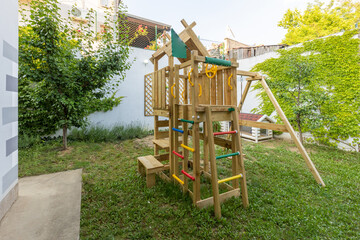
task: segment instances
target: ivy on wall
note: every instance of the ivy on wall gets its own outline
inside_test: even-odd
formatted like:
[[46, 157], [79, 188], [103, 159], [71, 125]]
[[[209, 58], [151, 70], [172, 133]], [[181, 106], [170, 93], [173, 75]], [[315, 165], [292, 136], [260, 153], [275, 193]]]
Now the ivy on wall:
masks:
[[[277, 58], [272, 58], [256, 65], [252, 70], [261, 72], [266, 75], [268, 84], [279, 102], [292, 125], [298, 130], [311, 132], [317, 142], [331, 145], [346, 141], [349, 137], [353, 138], [350, 146], [354, 147], [359, 144], [360, 132], [360, 71], [359, 40], [356, 31], [348, 31], [339, 36], [332, 36], [303, 43], [302, 46], [277, 51], [281, 55]], [[253, 111], [270, 115], [275, 110], [265, 93], [260, 93], [261, 106]], [[261, 84], [255, 84], [254, 89], [261, 89]]]

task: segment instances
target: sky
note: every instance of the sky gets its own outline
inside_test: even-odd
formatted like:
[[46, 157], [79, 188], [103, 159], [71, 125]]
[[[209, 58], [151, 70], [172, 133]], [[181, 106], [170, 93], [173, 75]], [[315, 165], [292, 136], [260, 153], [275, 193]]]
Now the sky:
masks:
[[[127, 13], [171, 25], [178, 34], [184, 29], [180, 21], [184, 18], [190, 25], [194, 20], [197, 24], [193, 29], [198, 36], [203, 40], [204, 39], [222, 42], [227, 34], [227, 26], [229, 26], [234, 34], [237, 41], [250, 45], [264, 44], [268, 45], [281, 43], [286, 33], [286, 29], [276, 26], [288, 9], [294, 10], [296, 8], [300, 10], [305, 10], [309, 2], [315, 2], [312, 0], [216, 0], [180, 0], [176, 1], [168, 0], [122, 0], [127, 7]], [[322, 2], [329, 2], [329, 0], [323, 0]]]

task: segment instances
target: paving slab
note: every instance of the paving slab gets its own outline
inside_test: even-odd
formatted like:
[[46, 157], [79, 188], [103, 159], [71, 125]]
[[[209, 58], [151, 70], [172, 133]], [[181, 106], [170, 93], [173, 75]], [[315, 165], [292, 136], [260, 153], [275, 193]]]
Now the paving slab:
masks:
[[75, 240], [79, 239], [80, 225], [81, 191], [82, 169], [76, 170], [23, 178], [19, 179], [19, 195], [17, 200], [5, 216], [0, 223], [0, 240]]

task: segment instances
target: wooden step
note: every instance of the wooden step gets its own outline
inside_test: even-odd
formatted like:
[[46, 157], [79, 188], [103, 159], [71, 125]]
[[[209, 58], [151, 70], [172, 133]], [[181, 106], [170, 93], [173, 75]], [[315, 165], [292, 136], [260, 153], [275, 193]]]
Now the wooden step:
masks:
[[[154, 139], [153, 142], [155, 144], [161, 148], [162, 149], [168, 149], [170, 144], [169, 138], [163, 138], [161, 139]], [[179, 136], [179, 144], [181, 144], [182, 140], [181, 136], [180, 138]]]
[[158, 172], [160, 172], [166, 168], [166, 167], [153, 156], [151, 155], [146, 156], [138, 157], [138, 170], [141, 174], [146, 176], [146, 184], [149, 188], [155, 185], [155, 174]]
[[138, 163], [143, 165], [146, 170], [146, 174], [148, 174], [155, 173], [163, 170], [164, 165], [153, 156], [151, 155], [146, 156], [138, 157]]

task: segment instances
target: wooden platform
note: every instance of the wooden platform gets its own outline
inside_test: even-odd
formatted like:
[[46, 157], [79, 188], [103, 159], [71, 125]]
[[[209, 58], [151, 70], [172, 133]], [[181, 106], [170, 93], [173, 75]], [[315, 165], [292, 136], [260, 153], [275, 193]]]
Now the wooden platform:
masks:
[[[154, 138], [153, 143], [157, 145], [162, 149], [168, 149], [170, 144], [169, 138], [164, 138], [162, 139], [155, 139]], [[182, 141], [181, 142], [182, 138], [180, 136], [179, 139], [180, 144]]]

